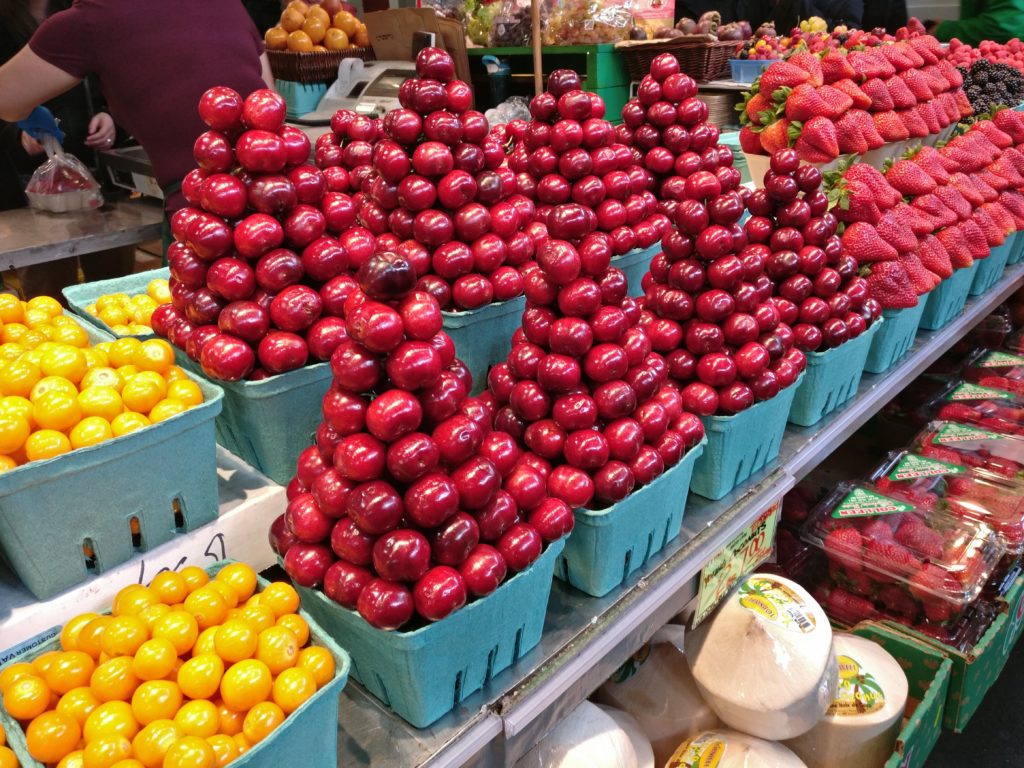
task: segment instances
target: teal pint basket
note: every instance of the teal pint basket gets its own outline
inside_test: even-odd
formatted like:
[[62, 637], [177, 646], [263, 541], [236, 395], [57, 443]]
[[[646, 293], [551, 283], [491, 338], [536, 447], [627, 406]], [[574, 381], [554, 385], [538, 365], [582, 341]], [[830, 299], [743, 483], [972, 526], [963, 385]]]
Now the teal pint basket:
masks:
[[702, 455], [697, 459], [690, 485], [691, 491], [712, 500], [720, 499], [778, 456], [788, 416], [795, 394], [804, 373], [797, 381], [774, 397], [735, 415], [702, 417], [707, 440]]
[[977, 296], [983, 294], [995, 285], [1000, 280], [1008, 262], [1009, 255], [1013, 248], [1015, 236], [1011, 234], [1002, 245], [992, 248], [988, 258], [981, 260], [976, 272], [969, 291], [969, 296]]
[[286, 101], [286, 117], [290, 119], [300, 118], [316, 110], [328, 87], [328, 83], [302, 83], [288, 80], [276, 79], [275, 83], [276, 89]]
[[[105, 295], [116, 293], [126, 293], [130, 296], [145, 293], [148, 283], [154, 279], [169, 279], [169, 268], [162, 268], [116, 278], [66, 287], [62, 291], [70, 309], [78, 316], [91, 325], [115, 337], [121, 336], [102, 320], [86, 311], [86, 307]], [[151, 332], [146, 334], [132, 334], [136, 339], [152, 338], [155, 334]]]
[[500, 586], [494, 593], [471, 603], [442, 620], [408, 632], [387, 632], [372, 627], [357, 613], [341, 607], [320, 591], [299, 587], [303, 607], [352, 656], [352, 676], [387, 707], [414, 726], [423, 729], [443, 716], [535, 647], [540, 641], [549, 600], [554, 564], [564, 545], [564, 539], [549, 544], [538, 560]]
[[644, 249], [635, 249], [611, 260], [611, 266], [620, 269], [625, 273], [628, 284], [628, 296], [639, 297], [644, 294], [642, 283], [644, 275], [649, 271], [651, 261], [661, 250], [660, 241], [654, 245]]
[[863, 373], [867, 356], [874, 338], [887, 321], [880, 319], [858, 337], [828, 351], [808, 353], [804, 378], [798, 387], [789, 416], [789, 421], [800, 426], [812, 426], [855, 395]]
[[736, 59], [729, 60], [731, 78], [734, 82], [744, 84], [750, 84], [754, 83], [764, 70], [768, 68], [776, 60]]
[[956, 270], [951, 277], [943, 281], [930, 294], [921, 319], [919, 328], [930, 331], [938, 330], [944, 327], [962, 312], [966, 302], [971, 285], [980, 262], [976, 259], [971, 266]]
[[[316, 645], [326, 648], [334, 658], [336, 669], [334, 678], [294, 711], [266, 738], [232, 761], [230, 765], [242, 768], [254, 768], [273, 765], [300, 765], [306, 768], [335, 768], [338, 763], [337, 750], [339, 697], [347, 682], [351, 663], [349, 656], [310, 616], [303, 608], [299, 613], [309, 624], [311, 641]], [[33, 759], [28, 752], [25, 735], [17, 721], [12, 718], [0, 706], [0, 722], [4, 727], [10, 747], [18, 757], [21, 768], [43, 768], [43, 764]], [[60, 650], [60, 638], [55, 638], [34, 649], [29, 658], [36, 658], [47, 652]], [[222, 561], [206, 569], [212, 577], [229, 561]], [[262, 578], [257, 578], [262, 590], [269, 583]], [[12, 663], [23, 661], [27, 657], [18, 657]]]
[[[258, 381], [214, 382], [224, 390], [224, 408], [216, 422], [216, 441], [253, 467], [279, 484], [286, 485], [294, 475], [299, 454], [313, 443], [315, 431], [323, 419], [321, 404], [333, 378], [328, 363], [317, 363]], [[199, 376], [209, 380], [200, 365], [176, 348], [176, 356], [180, 365]]]
[[913, 343], [928, 299], [928, 293], [918, 297], [918, 303], [916, 307], [904, 309], [886, 310], [883, 313], [884, 322], [872, 340], [864, 368], [869, 373], [881, 373], [887, 370], [906, 355]]
[[1012, 238], [1012, 246], [1007, 261], [1007, 265], [1014, 265], [1020, 262], [1024, 254], [1024, 233], [1020, 230], [1011, 234], [1010, 239]]
[[473, 378], [473, 394], [478, 394], [485, 387], [488, 370], [493, 365], [506, 359], [511, 349], [513, 333], [520, 327], [525, 307], [525, 297], [521, 296], [511, 300], [491, 304], [478, 309], [458, 312], [443, 312], [443, 330], [451, 337], [456, 349], [456, 355], [468, 366]]
[[584, 509], [575, 510], [575, 525], [555, 566], [555, 576], [591, 596], [602, 597], [621, 584], [646, 561], [679, 534], [695, 463], [703, 452], [707, 437], [701, 443], [690, 449], [680, 462], [645, 487], [639, 489], [611, 507], [596, 511]]

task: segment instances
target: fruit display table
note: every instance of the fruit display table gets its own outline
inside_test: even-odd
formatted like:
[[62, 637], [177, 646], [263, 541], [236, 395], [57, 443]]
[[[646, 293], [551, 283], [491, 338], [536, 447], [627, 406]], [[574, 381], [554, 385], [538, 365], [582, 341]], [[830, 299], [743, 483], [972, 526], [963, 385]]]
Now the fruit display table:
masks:
[[56, 214], [40, 212], [27, 208], [22, 208], [0, 212], [0, 268], [7, 269], [27, 266], [138, 243], [160, 237], [164, 213], [159, 202], [147, 199], [116, 199], [99, 209]]

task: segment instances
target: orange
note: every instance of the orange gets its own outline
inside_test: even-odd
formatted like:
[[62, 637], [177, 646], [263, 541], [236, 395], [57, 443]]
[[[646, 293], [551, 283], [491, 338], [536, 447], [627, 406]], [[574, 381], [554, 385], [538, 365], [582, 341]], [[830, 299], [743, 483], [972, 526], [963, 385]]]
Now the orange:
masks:
[[140, 371], [125, 383], [121, 393], [122, 399], [126, 408], [139, 413], [148, 413], [167, 395], [167, 383], [159, 373], [152, 371]]
[[233, 736], [242, 732], [246, 712], [240, 712], [229, 708], [222, 702], [218, 703], [219, 728], [221, 733], [229, 736]]
[[229, 607], [223, 596], [211, 586], [207, 585], [195, 590], [186, 597], [184, 604], [185, 610], [195, 616], [200, 628], [205, 629], [222, 622]]
[[132, 360], [135, 350], [139, 348], [142, 342], [138, 339], [130, 337], [126, 337], [118, 339], [111, 343], [107, 354], [112, 367], [118, 368], [132, 364]]
[[172, 642], [165, 637], [154, 637], [144, 642], [135, 653], [132, 664], [133, 673], [141, 680], [145, 681], [156, 680], [167, 677], [173, 671], [177, 657], [177, 652]]
[[214, 751], [216, 760], [215, 764], [218, 768], [222, 768], [228, 764], [239, 756], [238, 749], [234, 739], [227, 735], [221, 734], [216, 734], [207, 738], [207, 741]]
[[165, 375], [165, 379], [169, 384], [176, 381], [188, 379], [188, 374], [179, 366], [175, 365], [170, 367]]
[[247, 711], [261, 701], [266, 701], [272, 692], [273, 680], [270, 669], [261, 661], [254, 659], [248, 659], [234, 664], [224, 673], [220, 686], [221, 697], [229, 708], [239, 711]]
[[241, 610], [240, 617], [247, 621], [259, 632], [274, 626], [275, 621], [275, 617], [272, 610], [266, 606], [255, 604], [248, 604]]
[[150, 584], [150, 588], [160, 599], [164, 603], [170, 605], [184, 600], [188, 593], [184, 578], [178, 573], [174, 571], [164, 571], [156, 575]]
[[237, 733], [233, 738], [238, 750], [240, 756], [249, 751], [251, 745], [243, 733]]
[[268, 50], [285, 50], [287, 46], [288, 33], [282, 26], [276, 26], [267, 30], [265, 34], [265, 45]]
[[322, 22], [325, 28], [331, 26], [331, 17], [321, 5], [314, 3], [309, 5], [309, 9], [306, 13], [306, 19], [316, 19]]
[[20, 322], [24, 315], [24, 306], [17, 296], [9, 294], [2, 294], [0, 297], [0, 319], [3, 323]]
[[0, 455], [0, 473], [6, 472], [16, 468], [18, 465], [18, 461], [13, 457]]
[[129, 739], [134, 738], [140, 727], [135, 719], [130, 704], [124, 701], [109, 701], [99, 705], [87, 716], [83, 729], [83, 736], [86, 742], [91, 742], [101, 737], [115, 735]]
[[95, 667], [95, 663], [91, 656], [82, 651], [68, 651], [61, 653], [43, 674], [43, 678], [51, 690], [59, 695], [63, 695], [74, 689], [89, 685], [90, 679]]
[[279, 618], [285, 614], [294, 613], [298, 610], [300, 601], [298, 594], [293, 586], [285, 582], [272, 582], [260, 594], [260, 604], [270, 608], [274, 613], [275, 617]]
[[184, 704], [174, 716], [174, 721], [179, 727], [184, 735], [190, 735], [205, 738], [215, 735], [219, 730], [220, 720], [217, 706], [208, 700], [193, 700]]
[[192, 656], [196, 656], [202, 654], [216, 654], [215, 640], [219, 625], [212, 625], [201, 631], [192, 650]]
[[267, 737], [270, 733], [284, 722], [287, 714], [275, 702], [263, 701], [252, 707], [245, 716], [243, 727], [243, 733], [247, 741], [251, 744], [255, 744]]
[[[150, 606], [144, 609], [137, 615], [146, 627], [149, 633], [152, 634], [152, 629], [158, 619], [162, 616], [170, 612], [170, 606], [161, 602]], [[138, 521], [132, 520], [132, 532], [135, 533], [137, 528], [136, 523]]]
[[83, 752], [83, 768], [111, 768], [120, 761], [131, 758], [132, 752], [132, 743], [128, 737], [118, 733], [101, 734], [97, 739], [89, 740]]
[[132, 710], [137, 721], [142, 725], [147, 725], [157, 720], [172, 719], [180, 708], [183, 700], [182, 692], [175, 682], [167, 680], [150, 680], [142, 683], [134, 692], [131, 699]]
[[43, 763], [55, 763], [75, 749], [81, 735], [81, 727], [77, 721], [68, 716], [54, 711], [45, 713], [34, 719], [29, 725], [25, 735], [29, 753], [37, 760]]
[[15, 415], [2, 415], [0, 419], [0, 454], [9, 455], [17, 452], [23, 447], [31, 431], [28, 419], [23, 416]]
[[289, 714], [297, 709], [316, 693], [317, 687], [314, 677], [309, 670], [299, 667], [283, 670], [273, 683], [273, 700], [285, 713]]
[[111, 768], [147, 768], [144, 763], [134, 758], [129, 758], [127, 759], [120, 760], [112, 765]]
[[111, 367], [107, 366], [99, 366], [88, 371], [81, 381], [81, 389], [84, 391], [90, 388], [97, 387], [108, 387], [115, 390], [119, 395], [123, 387], [124, 381], [118, 371]]
[[70, 429], [82, 419], [81, 409], [74, 395], [69, 396], [57, 392], [45, 395], [34, 401], [33, 414], [33, 419], [40, 428], [64, 431]]
[[86, 685], [70, 690], [61, 697], [56, 707], [56, 711], [74, 718], [80, 726], [84, 725], [88, 715], [102, 703]]
[[298, 614], [293, 613], [281, 616], [276, 623], [277, 626], [282, 626], [292, 631], [295, 636], [300, 647], [304, 647], [308, 643], [310, 631], [308, 623]]
[[159, 602], [159, 596], [149, 588], [140, 584], [132, 584], [123, 588], [115, 595], [112, 605], [112, 615], [117, 616], [125, 615], [134, 616], [146, 608]]
[[224, 675], [224, 662], [214, 654], [200, 654], [185, 662], [178, 671], [177, 682], [183, 694], [191, 699], [209, 699], [216, 693]]
[[112, 432], [115, 437], [119, 437], [138, 430], [150, 425], [150, 421], [146, 415], [131, 412], [124, 412], [113, 419], [111, 423]]
[[178, 655], [184, 655], [190, 651], [195, 643], [199, 632], [198, 622], [192, 614], [184, 610], [172, 610], [171, 612], [159, 618], [154, 625], [152, 632], [152, 638], [164, 638], [170, 641], [175, 648]]
[[42, 379], [42, 373], [38, 366], [23, 360], [14, 360], [0, 370], [0, 390], [6, 396], [15, 395], [28, 398], [34, 386]]
[[307, 17], [302, 26], [302, 31], [306, 33], [313, 44], [319, 44], [324, 38], [327, 26], [320, 18], [311, 14]]
[[248, 564], [236, 562], [227, 565], [219, 571], [215, 577], [214, 581], [228, 584], [234, 591], [239, 601], [246, 601], [254, 594], [257, 583], [256, 573]]
[[287, 44], [288, 50], [295, 52], [308, 52], [312, 51], [314, 43], [307, 33], [301, 30], [297, 30], [289, 33]]
[[30, 663], [23, 662], [19, 662], [6, 667], [0, 672], [0, 694], [4, 693], [11, 684], [24, 677], [35, 674], [33, 667]]
[[77, 398], [83, 417], [98, 416], [110, 422], [124, 411], [123, 401], [119, 393], [114, 387], [106, 385], [98, 385], [85, 388], [78, 394]]
[[31, 720], [44, 712], [49, 707], [51, 692], [43, 679], [36, 675], [24, 675], [7, 686], [3, 693], [3, 707], [14, 718], [20, 720]]
[[137, 615], [118, 615], [106, 626], [101, 639], [101, 650], [110, 657], [131, 656], [149, 639], [149, 630]]
[[333, 679], [336, 671], [336, 664], [334, 658], [327, 649], [319, 646], [312, 646], [301, 650], [296, 666], [309, 670], [315, 680], [318, 689]]
[[180, 401], [172, 398], [165, 398], [156, 404], [150, 411], [148, 415], [151, 422], [156, 423], [166, 420], [187, 410], [187, 406]]
[[41, 295], [32, 298], [26, 302], [26, 309], [40, 311], [50, 318], [63, 314], [63, 306], [54, 298], [46, 295]]
[[42, 429], [30, 435], [25, 444], [25, 453], [28, 461], [46, 460], [68, 452], [72, 449], [69, 439], [62, 432], [48, 429]]
[[140, 344], [134, 351], [132, 357], [132, 363], [141, 371], [153, 371], [164, 375], [174, 363], [174, 350], [168, 342], [162, 339], [148, 339]]
[[164, 757], [163, 768], [213, 768], [216, 762], [216, 757], [212, 747], [205, 739], [192, 736], [186, 736], [175, 742], [167, 751]]
[[353, 36], [356, 32], [358, 28], [358, 21], [354, 15], [347, 11], [343, 10], [335, 14], [332, 21], [333, 27], [342, 30], [349, 37]]
[[78, 749], [66, 755], [57, 765], [57, 768], [84, 768], [84, 750]]
[[57, 345], [43, 353], [40, 367], [44, 376], [61, 376], [76, 384], [81, 381], [88, 369], [88, 361], [83, 351], [75, 347], [64, 345]]
[[144, 726], [132, 740], [133, 756], [147, 768], [160, 768], [170, 747], [185, 735], [174, 721], [167, 719], [159, 719]]
[[34, 659], [31, 663], [35, 674], [45, 679], [46, 672], [51, 669], [62, 653], [54, 650], [45, 652]]
[[141, 682], [135, 675], [132, 668], [133, 660], [131, 656], [120, 656], [103, 662], [95, 668], [90, 680], [90, 687], [98, 698], [104, 702], [120, 701], [124, 702], [129, 700]]
[[281, 15], [279, 28], [283, 30], [287, 34], [300, 29], [305, 20], [305, 14], [296, 10], [288, 7]]
[[300, 646], [294, 634], [287, 627], [275, 626], [260, 632], [257, 645], [256, 658], [268, 666], [271, 672], [276, 675], [289, 668], [295, 666], [298, 660]]
[[358, 21], [358, 27], [356, 33], [350, 37], [353, 44], [358, 47], [367, 47], [371, 44], [368, 36], [368, 32], [364, 24]]
[[343, 30], [333, 27], [326, 30], [323, 40], [324, 46], [331, 51], [336, 51], [345, 50], [349, 45], [349, 39], [347, 34]]
[[69, 431], [69, 438], [72, 448], [75, 449], [92, 446], [113, 438], [114, 437], [111, 425], [107, 420], [99, 416], [87, 416], [80, 421]]
[[80, 326], [73, 322], [70, 324], [56, 326], [53, 331], [52, 336], [53, 341], [58, 342], [79, 348], [81, 348], [88, 358], [89, 354], [86, 348], [89, 342], [88, 336], [85, 330]]
[[33, 386], [28, 398], [34, 403], [48, 395], [57, 394], [62, 394], [69, 397], [76, 397], [79, 391], [77, 387], [71, 382], [63, 377], [51, 376], [40, 378], [40, 380]]
[[243, 620], [230, 620], [217, 627], [214, 642], [216, 653], [226, 662], [233, 663], [252, 657], [256, 650], [258, 637], [252, 626]]
[[305, 17], [310, 12], [310, 4], [302, 0], [291, 0], [286, 7], [285, 9], [294, 10], [300, 13]]
[[94, 660], [98, 659], [102, 650], [101, 647], [102, 635], [107, 625], [114, 619], [110, 616], [104, 615], [92, 618], [79, 629], [75, 637], [75, 649], [86, 652]]
[[[18, 768], [19, 765], [17, 757], [13, 751], [9, 747], [0, 745], [0, 768]], [[64, 768], [63, 764], [57, 768]]]
[[189, 407], [198, 405], [204, 402], [204, 398], [200, 387], [193, 381], [186, 379], [177, 379], [172, 381], [167, 377], [168, 383], [168, 387], [167, 398], [178, 401]]
[[203, 569], [196, 566], [187, 566], [179, 572], [184, 579], [189, 592], [193, 591], [207, 584], [210, 580], [209, 576]]

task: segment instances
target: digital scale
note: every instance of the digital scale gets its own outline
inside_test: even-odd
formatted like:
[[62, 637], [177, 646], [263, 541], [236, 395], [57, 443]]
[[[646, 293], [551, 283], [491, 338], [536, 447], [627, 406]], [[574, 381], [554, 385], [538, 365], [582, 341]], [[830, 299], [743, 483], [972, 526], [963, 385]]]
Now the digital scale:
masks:
[[131, 191], [136, 191], [146, 196], [163, 200], [163, 193], [155, 178], [151, 162], [141, 146], [130, 146], [132, 147], [117, 148], [98, 152], [100, 167], [105, 169], [112, 183], [116, 186]]
[[381, 117], [388, 111], [400, 108], [397, 92], [404, 81], [415, 76], [415, 63], [410, 61], [365, 61], [354, 59], [344, 59], [339, 67], [339, 77], [327, 90], [315, 110], [300, 117], [292, 118], [288, 121], [298, 125], [329, 125], [331, 118], [338, 109], [346, 109], [371, 117]]

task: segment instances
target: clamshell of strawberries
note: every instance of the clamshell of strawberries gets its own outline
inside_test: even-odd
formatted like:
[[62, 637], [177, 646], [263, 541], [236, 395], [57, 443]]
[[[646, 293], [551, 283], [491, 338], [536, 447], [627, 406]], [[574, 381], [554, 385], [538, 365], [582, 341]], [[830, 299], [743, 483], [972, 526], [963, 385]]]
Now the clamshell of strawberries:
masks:
[[964, 373], [965, 379], [983, 386], [1004, 390], [1020, 397], [1024, 398], [1024, 354], [996, 349], [980, 349], [973, 352], [965, 366]]
[[926, 423], [934, 419], [973, 425], [999, 433], [1017, 436], [1024, 436], [1024, 397], [1019, 397], [1004, 389], [956, 379], [947, 386], [922, 407], [917, 415], [919, 423]]
[[1003, 433], [976, 425], [942, 420], [933, 420], [911, 442], [910, 449], [918, 454], [967, 467], [978, 468], [1005, 479], [1024, 481], [1024, 437]]
[[876, 486], [866, 483], [842, 483], [815, 508], [801, 531], [801, 538], [823, 551], [829, 562], [829, 573], [836, 586], [861, 600], [862, 618], [888, 617], [911, 626], [925, 625], [952, 626], [979, 597], [1004, 553], [1003, 543], [989, 524], [922, 505], [907, 498], [883, 494]]

